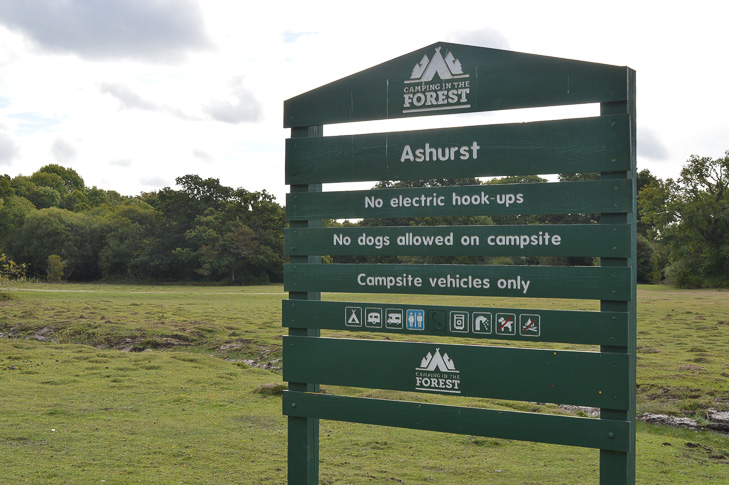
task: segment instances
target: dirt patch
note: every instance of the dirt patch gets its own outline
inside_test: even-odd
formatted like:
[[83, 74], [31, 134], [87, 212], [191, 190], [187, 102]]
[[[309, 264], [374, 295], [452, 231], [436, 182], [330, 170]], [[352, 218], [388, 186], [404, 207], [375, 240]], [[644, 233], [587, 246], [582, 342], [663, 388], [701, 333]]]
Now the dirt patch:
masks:
[[707, 410], [707, 417], [710, 421], [710, 423], [707, 427], [714, 430], [725, 432], [729, 433], [729, 411], [719, 411], [712, 408]]
[[34, 339], [39, 341], [46, 342], [52, 341], [56, 343], [57, 339], [52, 339], [56, 332], [56, 329], [50, 326], [46, 326], [36, 332], [33, 336]]
[[254, 391], [255, 393], [263, 395], [280, 396], [288, 387], [287, 383], [267, 383], [257, 387]]
[[281, 359], [274, 359], [270, 361], [265, 362], [261, 362], [251, 359], [224, 359], [228, 362], [238, 363], [242, 363], [248, 366], [262, 369], [269, 370], [276, 372], [280, 372], [282, 368], [282, 364]]
[[689, 418], [681, 417], [676, 417], [665, 415], [649, 413], [644, 413], [637, 416], [637, 419], [644, 422], [654, 424], [666, 425], [675, 427], [679, 427], [698, 430], [704, 427], [697, 421]]
[[243, 348], [252, 343], [251, 339], [237, 339], [232, 342], [224, 344], [219, 347], [219, 350], [222, 352], [240, 349]]
[[708, 424], [703, 424], [697, 420], [684, 417], [679, 417], [650, 413], [644, 413], [637, 416], [638, 420], [648, 423], [664, 425], [691, 429], [696, 430], [704, 430], [709, 429], [720, 432], [729, 433], [729, 412], [721, 412], [711, 408], [707, 410]]

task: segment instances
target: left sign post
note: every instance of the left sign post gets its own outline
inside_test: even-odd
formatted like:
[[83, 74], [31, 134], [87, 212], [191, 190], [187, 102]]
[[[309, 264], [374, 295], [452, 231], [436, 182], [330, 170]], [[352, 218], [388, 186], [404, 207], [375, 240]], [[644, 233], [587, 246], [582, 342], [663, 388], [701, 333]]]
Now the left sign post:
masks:
[[[319, 471], [319, 418], [288, 416], [288, 463], [289, 483], [317, 483]], [[314, 137], [323, 137], [323, 126], [296, 127], [291, 129], [291, 138]], [[289, 389], [293, 391], [314, 393], [319, 392], [319, 384], [310, 382], [288, 382]], [[290, 291], [289, 300], [302, 300], [313, 301], [320, 300], [320, 292], [298, 291]], [[318, 337], [320, 333], [319, 329], [289, 327], [289, 335], [299, 337]], [[291, 194], [297, 194], [321, 191], [321, 184], [290, 185]], [[290, 227], [300, 229], [321, 227], [321, 220], [299, 220], [290, 222]], [[309, 255], [290, 256], [290, 261], [307, 264], [320, 264], [321, 256]]]

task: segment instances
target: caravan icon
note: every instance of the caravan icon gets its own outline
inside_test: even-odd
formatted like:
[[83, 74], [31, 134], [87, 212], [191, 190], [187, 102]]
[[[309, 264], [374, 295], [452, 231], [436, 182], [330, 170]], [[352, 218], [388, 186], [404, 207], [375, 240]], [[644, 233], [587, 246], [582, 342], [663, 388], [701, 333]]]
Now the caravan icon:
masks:
[[365, 308], [365, 326], [371, 328], [382, 328], [382, 308]]

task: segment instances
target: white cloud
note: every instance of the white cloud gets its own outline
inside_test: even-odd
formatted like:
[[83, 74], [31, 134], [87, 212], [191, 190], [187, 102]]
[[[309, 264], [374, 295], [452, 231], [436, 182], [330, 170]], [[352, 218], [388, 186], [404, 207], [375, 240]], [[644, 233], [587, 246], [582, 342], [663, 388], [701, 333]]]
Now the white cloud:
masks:
[[638, 128], [637, 139], [637, 150], [639, 156], [654, 160], [665, 160], [669, 158], [669, 151], [663, 142], [659, 134], [650, 128]]
[[132, 164], [132, 160], [130, 159], [118, 159], [114, 160], [112, 160], [108, 161], [109, 165], [125, 168], [129, 168]]
[[499, 31], [492, 28], [484, 27], [473, 30], [463, 30], [450, 34], [448, 37], [450, 41], [456, 43], [496, 49], [509, 50], [509, 43], [506, 37]]
[[161, 188], [170, 185], [165, 178], [158, 176], [149, 176], [147, 177], [143, 177], [138, 180], [144, 186], [156, 188]]
[[10, 135], [6, 133], [0, 132], [0, 164], [10, 164], [14, 158], [18, 156], [20, 150], [18, 145]]
[[200, 149], [194, 147], [193, 152], [193, 156], [198, 160], [204, 163], [211, 164], [215, 162], [215, 160], [212, 155]]
[[217, 121], [234, 124], [245, 122], [256, 122], [261, 120], [263, 112], [261, 105], [252, 92], [243, 85], [243, 80], [240, 76], [231, 80], [230, 85], [232, 102], [230, 99], [221, 99], [213, 100], [203, 107], [204, 112]]
[[77, 155], [77, 151], [75, 147], [71, 144], [62, 139], [58, 138], [54, 142], [51, 148], [51, 152], [53, 156], [56, 161], [62, 164], [68, 163], [74, 160]]
[[18, 133], [34, 133], [42, 131], [51, 131], [56, 128], [63, 122], [59, 117], [37, 112], [25, 112], [7, 115], [9, 118], [15, 121]]
[[213, 44], [205, 30], [202, 12], [196, 0], [125, 0], [103, 1], [71, 0], [58, 1], [40, 0], [0, 0], [0, 22], [13, 30], [21, 32], [44, 50], [62, 53], [73, 53], [87, 59], [118, 59], [123, 58], [167, 63], [182, 60], [188, 52], [209, 49]]
[[121, 84], [104, 82], [100, 86], [100, 91], [105, 94], [109, 94], [120, 102], [122, 109], [137, 109], [155, 111], [160, 109], [160, 106], [148, 100], [143, 98], [127, 86]]
[[99, 89], [104, 94], [109, 94], [120, 102], [120, 109], [136, 109], [144, 111], [150, 111], [170, 115], [188, 121], [198, 121], [200, 118], [186, 113], [180, 109], [160, 103], [152, 101], [141, 96], [126, 85], [115, 83], [104, 82], [100, 84]]
[[296, 42], [299, 38], [310, 35], [316, 35], [316, 32], [303, 32], [288, 30], [283, 33], [283, 39], [284, 43], [291, 43]]

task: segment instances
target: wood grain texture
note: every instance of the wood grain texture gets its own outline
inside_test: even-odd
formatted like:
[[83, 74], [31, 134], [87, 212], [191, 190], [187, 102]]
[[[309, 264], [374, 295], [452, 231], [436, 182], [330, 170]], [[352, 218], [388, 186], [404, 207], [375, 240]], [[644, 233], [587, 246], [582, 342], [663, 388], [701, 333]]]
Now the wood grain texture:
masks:
[[[283, 380], [299, 382], [317, 382], [323, 384], [465, 396], [627, 409], [629, 388], [624, 378], [628, 364], [628, 354], [523, 349], [462, 345], [285, 336], [283, 340], [284, 363]], [[422, 370], [424, 358], [439, 355], [453, 364], [455, 370], [451, 372], [440, 369], [431, 372]], [[432, 379], [442, 381], [433, 384]]]
[[630, 252], [630, 227], [625, 224], [611, 225], [531, 225], [509, 226], [413, 226], [391, 227], [352, 227], [303, 229], [285, 228], [285, 255], [309, 254], [332, 255], [405, 255], [428, 256], [444, 255], [455, 256], [556, 256], [579, 257], [627, 257]]
[[329, 219], [419, 217], [500, 215], [505, 214], [554, 214], [603, 212], [608, 213], [623, 213], [633, 210], [632, 198], [634, 197], [630, 180], [602, 180], [585, 182], [567, 182], [422, 188], [367, 190], [287, 194], [286, 217], [289, 221], [314, 218]]
[[630, 423], [626, 421], [604, 421], [593, 419], [485, 409], [469, 408], [410, 402], [314, 394], [308, 394], [285, 391], [283, 398], [283, 410], [285, 415], [313, 417], [332, 420], [461, 434], [593, 448], [625, 452], [630, 449]]
[[436, 178], [452, 178], [584, 172], [614, 171], [625, 170], [629, 167], [627, 127], [628, 119], [626, 114], [578, 119], [465, 127], [403, 132], [312, 138], [291, 138], [286, 141], [286, 184], [394, 180], [414, 180]]

